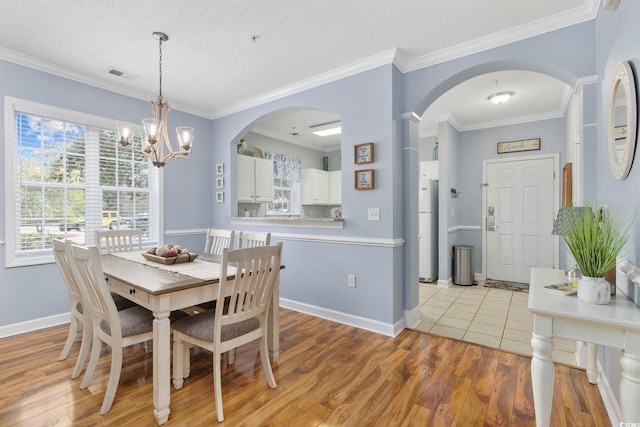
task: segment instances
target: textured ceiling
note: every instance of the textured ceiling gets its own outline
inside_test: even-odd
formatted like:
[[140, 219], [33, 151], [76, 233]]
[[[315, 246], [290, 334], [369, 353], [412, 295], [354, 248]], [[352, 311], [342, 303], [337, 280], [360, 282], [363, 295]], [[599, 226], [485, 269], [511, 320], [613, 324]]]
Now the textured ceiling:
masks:
[[[442, 60], [453, 50], [465, 54], [593, 18], [600, 0], [349, 0], [135, 0], [3, 0], [0, 9], [0, 58], [23, 64], [146, 100], [156, 98], [158, 87], [158, 45], [151, 35], [152, 31], [164, 31], [171, 38], [164, 45], [163, 94], [174, 108], [212, 118], [291, 92], [339, 74], [336, 70], [355, 70], [387, 63], [392, 59], [405, 71]], [[105, 72], [113, 67], [135, 78], [116, 77]], [[259, 37], [254, 43], [252, 34]]]

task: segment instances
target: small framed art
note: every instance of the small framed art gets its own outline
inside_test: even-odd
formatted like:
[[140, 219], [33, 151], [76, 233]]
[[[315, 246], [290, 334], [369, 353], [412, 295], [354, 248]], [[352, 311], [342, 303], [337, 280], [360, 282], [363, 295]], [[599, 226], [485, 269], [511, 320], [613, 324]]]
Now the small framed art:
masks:
[[220, 189], [224, 188], [224, 179], [223, 177], [219, 177], [217, 178], [216, 179], [216, 188]]
[[501, 154], [515, 152], [536, 150], [540, 150], [540, 138], [535, 138], [532, 139], [504, 142], [497, 143], [497, 154]]
[[223, 191], [220, 191], [216, 192], [216, 202], [219, 203], [223, 203], [224, 201], [224, 193]]
[[356, 170], [354, 173], [354, 188], [357, 190], [370, 190], [374, 188], [374, 169], [367, 169], [365, 170]]
[[358, 144], [354, 145], [354, 160], [355, 164], [365, 164], [374, 162], [374, 146], [373, 142], [368, 142], [366, 143]]
[[218, 163], [220, 164], [216, 164], [216, 173], [217, 175], [221, 175], [224, 174], [224, 164], [222, 163]]

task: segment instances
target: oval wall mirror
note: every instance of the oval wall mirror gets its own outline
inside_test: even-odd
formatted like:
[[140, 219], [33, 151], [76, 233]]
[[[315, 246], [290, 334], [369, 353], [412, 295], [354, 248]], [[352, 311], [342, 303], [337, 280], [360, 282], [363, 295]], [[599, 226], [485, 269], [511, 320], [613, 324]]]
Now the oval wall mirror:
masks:
[[607, 132], [610, 164], [612, 172], [615, 178], [622, 180], [628, 176], [633, 162], [636, 142], [637, 116], [637, 103], [634, 76], [629, 64], [625, 62], [616, 65], [612, 82], [608, 116], [608, 128]]

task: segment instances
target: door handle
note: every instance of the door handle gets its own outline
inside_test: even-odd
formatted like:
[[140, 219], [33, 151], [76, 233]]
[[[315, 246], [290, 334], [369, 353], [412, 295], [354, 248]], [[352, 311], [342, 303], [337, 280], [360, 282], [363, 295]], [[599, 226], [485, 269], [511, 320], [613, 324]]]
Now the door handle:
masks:
[[488, 206], [488, 214], [486, 218], [487, 228], [488, 231], [495, 231], [497, 227], [495, 224], [495, 207], [493, 206]]

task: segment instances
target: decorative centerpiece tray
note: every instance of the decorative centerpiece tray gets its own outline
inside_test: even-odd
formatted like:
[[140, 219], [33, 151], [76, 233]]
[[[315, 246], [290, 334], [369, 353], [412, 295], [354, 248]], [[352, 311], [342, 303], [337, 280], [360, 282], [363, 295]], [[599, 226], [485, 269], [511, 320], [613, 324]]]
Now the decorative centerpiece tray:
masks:
[[141, 253], [142, 256], [149, 261], [155, 262], [167, 265], [169, 265], [190, 262], [194, 261], [198, 257], [197, 253], [180, 254], [180, 255], [173, 257], [166, 258], [148, 253]]

